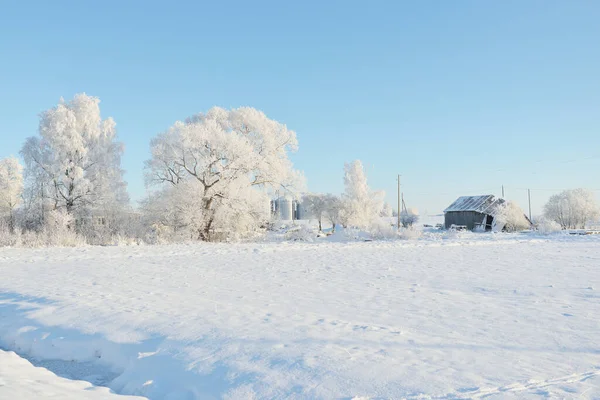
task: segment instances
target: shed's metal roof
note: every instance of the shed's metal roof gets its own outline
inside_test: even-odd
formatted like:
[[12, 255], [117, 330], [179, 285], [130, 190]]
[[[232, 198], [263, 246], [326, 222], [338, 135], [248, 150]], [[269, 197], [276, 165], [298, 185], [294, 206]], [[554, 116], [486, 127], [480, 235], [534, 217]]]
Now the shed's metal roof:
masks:
[[483, 214], [494, 215], [499, 205], [505, 202], [505, 199], [497, 198], [493, 195], [481, 195], [479, 196], [464, 196], [460, 197], [447, 208], [443, 212], [456, 212], [465, 211], [478, 212]]

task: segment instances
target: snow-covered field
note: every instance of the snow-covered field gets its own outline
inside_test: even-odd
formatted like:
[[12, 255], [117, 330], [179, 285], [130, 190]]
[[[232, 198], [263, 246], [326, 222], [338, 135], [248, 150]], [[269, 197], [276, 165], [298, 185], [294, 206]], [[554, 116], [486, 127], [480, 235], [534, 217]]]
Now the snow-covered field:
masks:
[[[139, 395], [154, 399], [263, 399], [398, 398], [421, 399], [504, 398], [600, 398], [600, 237], [560, 236], [547, 238], [522, 235], [432, 235], [413, 241], [333, 243], [200, 244], [144, 247], [90, 247], [70, 249], [0, 249], [0, 347], [41, 363], [58, 374], [106, 385], [117, 393]], [[0, 368], [0, 382], [11, 382], [15, 370], [31, 377], [31, 388], [39, 381], [29, 364], [20, 369]], [[66, 364], [73, 373], [60, 373]], [[8, 353], [0, 353], [2, 365]]]

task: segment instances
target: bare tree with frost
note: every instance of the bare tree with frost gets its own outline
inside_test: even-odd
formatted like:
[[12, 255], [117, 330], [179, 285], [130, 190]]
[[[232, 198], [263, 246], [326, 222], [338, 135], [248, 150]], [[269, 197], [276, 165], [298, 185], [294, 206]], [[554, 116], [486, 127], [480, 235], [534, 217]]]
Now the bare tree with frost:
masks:
[[[146, 162], [146, 176], [148, 184], [158, 184], [165, 192], [186, 198], [193, 204], [190, 208], [171, 203], [163, 210], [171, 215], [173, 211], [183, 223], [199, 240], [210, 240], [233, 233], [247, 232], [264, 223], [268, 218], [269, 213], [267, 192], [275, 190], [288, 190], [301, 187], [303, 180], [301, 174], [294, 170], [288, 154], [297, 149], [296, 134], [281, 123], [270, 119], [262, 112], [252, 108], [244, 107], [230, 110], [214, 107], [206, 113], [197, 114], [184, 122], [177, 122], [167, 131], [154, 138], [151, 143], [152, 158]], [[193, 221], [187, 217], [194, 215]]]
[[412, 209], [407, 209], [400, 212], [400, 221], [403, 227], [406, 228], [414, 226], [419, 220], [419, 215], [417, 211]]
[[566, 190], [550, 197], [544, 208], [544, 216], [548, 219], [556, 222], [564, 229], [570, 229], [585, 228], [586, 223], [597, 218], [600, 214], [600, 208], [593, 192], [587, 189], [579, 188], [580, 189]]
[[327, 198], [326, 197], [327, 195], [315, 193], [310, 193], [312, 194], [307, 194], [302, 197], [302, 203], [305, 210], [309, 217], [316, 219], [318, 223], [319, 232], [322, 232], [322, 223], [325, 217], [328, 210]]
[[15, 218], [14, 211], [21, 201], [23, 189], [23, 168], [16, 157], [10, 157], [0, 160], [0, 216], [4, 216], [8, 217], [9, 230], [13, 233], [15, 226]]
[[322, 227], [323, 221], [328, 220], [332, 225], [334, 232], [336, 226], [339, 222], [340, 217], [339, 216], [342, 206], [339, 197], [331, 194], [323, 194], [313, 193], [304, 195], [302, 199], [303, 206], [310, 217], [317, 219], [319, 228], [319, 232], [322, 232]]
[[342, 223], [343, 215], [343, 207], [344, 205], [342, 199], [338, 196], [332, 195], [328, 195], [326, 203], [326, 217], [332, 225], [332, 233], [334, 233], [337, 225]]

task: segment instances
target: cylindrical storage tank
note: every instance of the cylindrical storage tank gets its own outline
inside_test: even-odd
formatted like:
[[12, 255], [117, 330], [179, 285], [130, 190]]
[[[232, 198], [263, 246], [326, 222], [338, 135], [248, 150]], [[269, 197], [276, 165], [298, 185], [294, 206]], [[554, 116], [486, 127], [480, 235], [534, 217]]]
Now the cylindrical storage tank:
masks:
[[288, 198], [282, 197], [280, 198], [279, 199], [279, 206], [280, 216], [281, 220], [290, 220], [290, 222], [293, 218], [292, 200]]
[[299, 220], [303, 219], [303, 211], [301, 202], [297, 201], [295, 201], [296, 211], [295, 219]]

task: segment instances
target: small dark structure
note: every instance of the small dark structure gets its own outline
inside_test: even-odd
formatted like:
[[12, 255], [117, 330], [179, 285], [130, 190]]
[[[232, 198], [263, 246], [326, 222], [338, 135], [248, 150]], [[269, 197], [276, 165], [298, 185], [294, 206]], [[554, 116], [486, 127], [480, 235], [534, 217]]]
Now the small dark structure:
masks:
[[444, 210], [445, 218], [445, 228], [449, 229], [453, 226], [466, 226], [470, 231], [479, 228], [488, 231], [492, 231], [494, 224], [494, 220], [500, 205], [505, 204], [505, 199], [497, 198], [493, 195], [481, 195], [479, 196], [464, 196], [460, 197], [447, 208]]

